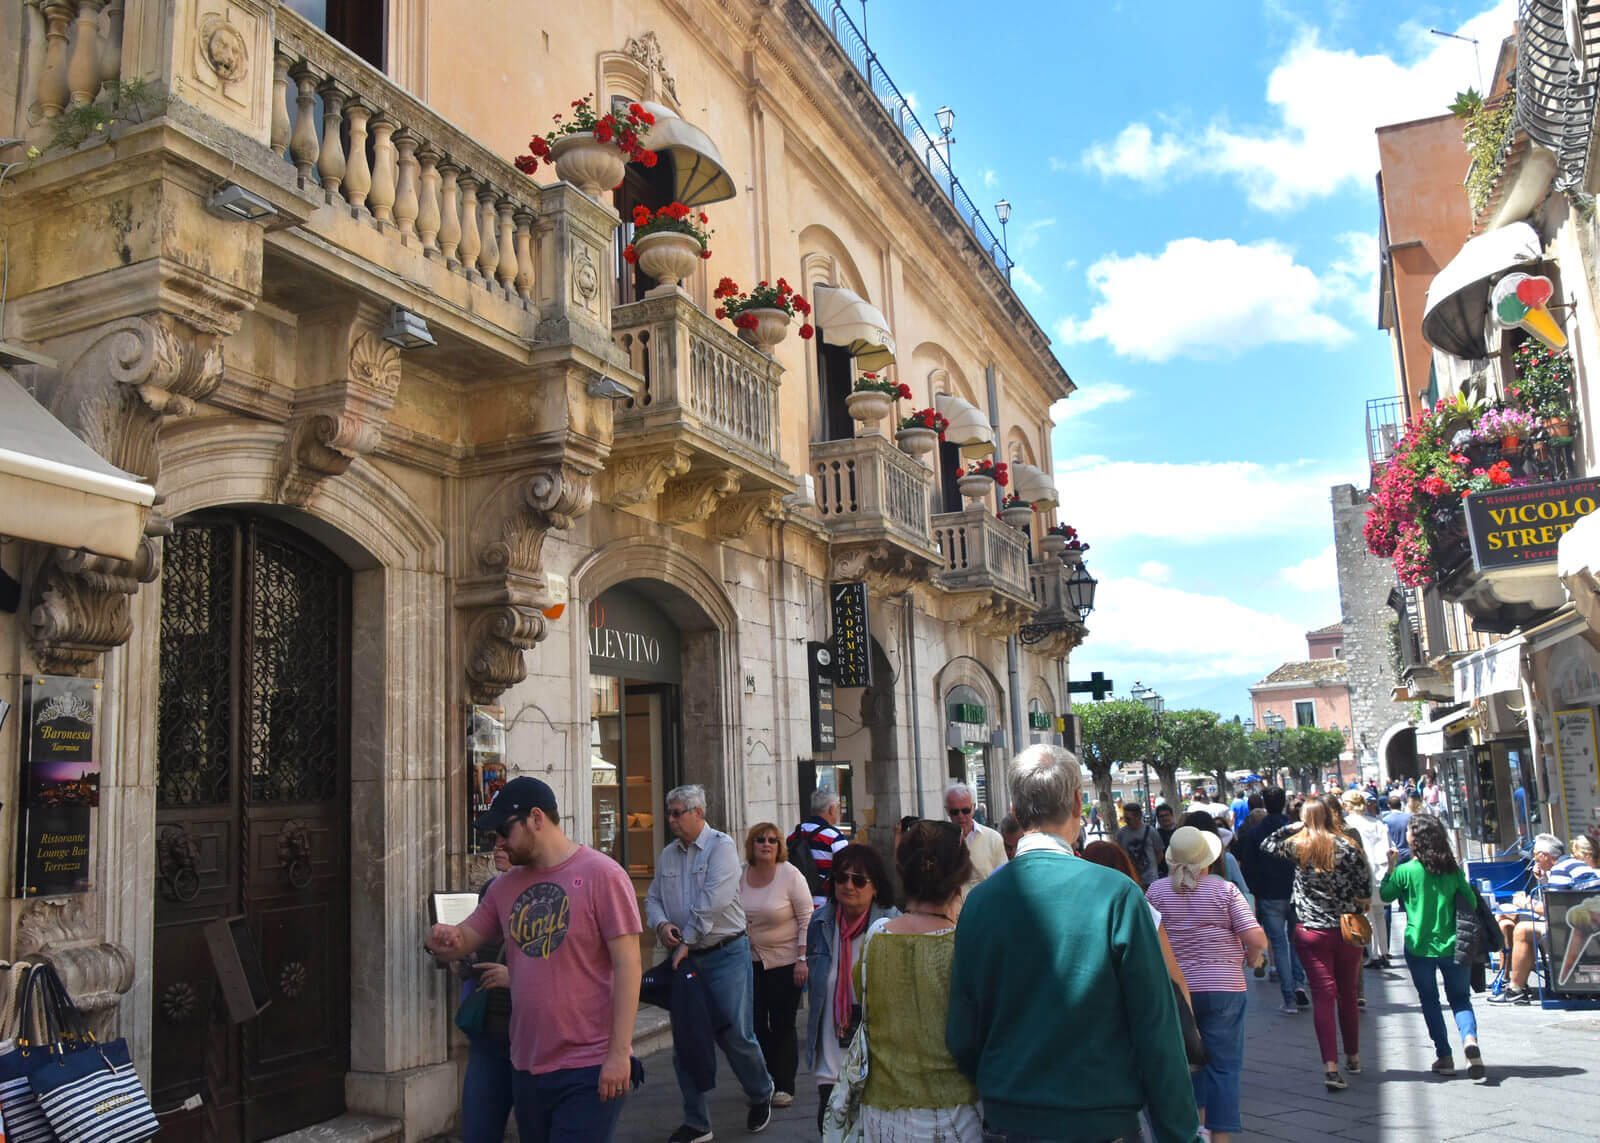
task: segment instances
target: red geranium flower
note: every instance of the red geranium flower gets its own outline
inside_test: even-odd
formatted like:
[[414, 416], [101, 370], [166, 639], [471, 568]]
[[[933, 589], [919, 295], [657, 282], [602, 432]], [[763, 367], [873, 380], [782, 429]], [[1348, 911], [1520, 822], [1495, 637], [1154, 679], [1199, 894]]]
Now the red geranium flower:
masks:
[[799, 336], [803, 339], [811, 339], [814, 335], [814, 329], [812, 325], [803, 323], [799, 330]]
[[602, 143], [610, 142], [613, 139], [614, 131], [611, 125], [605, 121], [598, 122], [594, 129], [594, 136], [596, 140]]
[[634, 245], [630, 244], [625, 248], [623, 254], [624, 260], [630, 264], [635, 264], [638, 259], [638, 254]]
[[638, 161], [647, 168], [652, 168], [657, 165], [658, 157], [656, 153], [652, 151], [645, 151], [639, 156]]

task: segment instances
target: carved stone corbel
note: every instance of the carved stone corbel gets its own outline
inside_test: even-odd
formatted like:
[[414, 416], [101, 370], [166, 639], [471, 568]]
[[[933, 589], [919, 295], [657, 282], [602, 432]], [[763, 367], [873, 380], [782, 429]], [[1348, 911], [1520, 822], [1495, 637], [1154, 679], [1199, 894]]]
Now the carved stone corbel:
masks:
[[349, 347], [344, 377], [309, 389], [301, 396], [290, 424], [277, 492], [281, 502], [304, 507], [325, 478], [343, 474], [357, 456], [369, 455], [380, 443], [389, 411], [393, 408], [401, 377], [400, 350], [382, 341], [372, 330], [357, 331], [352, 325], [344, 328]]
[[134, 958], [129, 950], [118, 944], [96, 940], [90, 934], [97, 927], [89, 895], [34, 899], [24, 904], [16, 933], [13, 961], [28, 960], [52, 964], [97, 1038], [106, 1039], [119, 1006], [121, 995], [128, 991], [134, 979]]
[[773, 489], [731, 496], [716, 514], [716, 531], [719, 536], [730, 539], [742, 538], [750, 533], [759, 520], [775, 518], [781, 508], [781, 494]]
[[102, 653], [126, 642], [131, 634], [131, 599], [141, 584], [152, 583], [160, 576], [162, 548], [149, 534], [141, 540], [139, 552], [133, 561], [121, 561], [66, 548], [47, 549], [32, 569], [28, 634], [35, 658], [47, 673], [80, 675], [88, 670]]
[[663, 489], [660, 501], [662, 521], [668, 523], [691, 523], [707, 519], [725, 499], [738, 490], [741, 476], [736, 469], [717, 469], [703, 472], [692, 472], [687, 475], [670, 480]]
[[902, 550], [883, 543], [853, 546], [834, 551], [830, 561], [830, 581], [865, 581], [874, 594], [889, 597], [900, 596], [928, 579], [931, 563], [917, 558]]
[[688, 474], [694, 453], [685, 445], [674, 444], [663, 447], [619, 454], [614, 452], [608, 460], [602, 478], [602, 500], [619, 508], [634, 505], [659, 497], [669, 480]]
[[477, 512], [474, 532], [475, 574], [459, 581], [454, 606], [467, 612], [464, 658], [469, 694], [473, 703], [492, 704], [510, 687], [527, 677], [523, 654], [544, 637], [547, 628], [540, 610], [550, 604], [541, 558], [543, 541], [552, 528], [567, 530], [592, 503], [593, 470], [565, 463], [546, 465], [505, 480], [494, 489]]

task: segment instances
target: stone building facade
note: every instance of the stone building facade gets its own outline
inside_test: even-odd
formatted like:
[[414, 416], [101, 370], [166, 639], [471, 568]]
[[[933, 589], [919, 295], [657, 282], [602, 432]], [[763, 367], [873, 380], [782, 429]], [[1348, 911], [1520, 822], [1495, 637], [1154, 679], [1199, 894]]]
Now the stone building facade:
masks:
[[[1, 935], [10, 954], [52, 958], [107, 1032], [126, 1036], [162, 1110], [202, 1093], [201, 1108], [165, 1121], [173, 1139], [261, 1139], [316, 1123], [421, 1140], [450, 1126], [460, 1058], [446, 981], [419, 948], [430, 892], [468, 887], [487, 865], [469, 828], [474, 802], [517, 773], [551, 782], [572, 836], [611, 852], [645, 888], [665, 837], [663, 794], [680, 781], [705, 784], [713, 822], [737, 835], [759, 820], [793, 823], [815, 784], [839, 787], [855, 830], [880, 842], [903, 813], [934, 813], [952, 776], [974, 781], [992, 818], [1007, 806], [1000, 762], [1019, 742], [1056, 738], [1071, 651], [1086, 633], [1068, 598], [1069, 567], [1038, 548], [1049, 510], [1022, 531], [955, 493], [951, 449], [915, 459], [880, 428], [838, 417], [850, 350], [791, 336], [764, 354], [712, 317], [714, 281], [786, 278], [811, 299], [844, 288], [880, 317], [877, 341], [920, 409], [950, 396], [983, 412], [1002, 458], [1049, 468], [1049, 407], [1074, 387], [997, 263], [850, 60], [833, 4], [727, 0], [551, 7], [494, 26], [467, 0], [313, 4], [273, 0], [0, 1], [0, 130], [39, 149], [0, 193], [11, 290], [0, 337], [41, 358], [13, 376], [103, 457], [157, 488], [140, 556], [120, 562], [26, 541], [0, 546], [0, 566], [22, 584], [22, 606], [0, 625], [0, 694], [15, 706], [35, 678], [96, 679], [101, 782], [86, 894], [9, 899]], [[619, 258], [629, 203], [674, 193], [642, 178], [598, 196], [512, 167], [529, 134], [588, 91], [694, 121], [738, 195], [713, 205], [713, 254], [676, 291], [643, 281]], [[834, 690], [834, 747], [813, 743], [811, 656], [833, 636], [829, 593], [837, 582], [866, 584], [869, 685]], [[216, 924], [257, 961], [258, 1014], [236, 1024], [212, 1001]], [[79, 142], [62, 128], [98, 105], [109, 119]], [[432, 343], [403, 348], [405, 316], [424, 321]], [[23, 741], [4, 735], [0, 765], [19, 773]], [[16, 852], [20, 818], [7, 811], [1, 852]]]

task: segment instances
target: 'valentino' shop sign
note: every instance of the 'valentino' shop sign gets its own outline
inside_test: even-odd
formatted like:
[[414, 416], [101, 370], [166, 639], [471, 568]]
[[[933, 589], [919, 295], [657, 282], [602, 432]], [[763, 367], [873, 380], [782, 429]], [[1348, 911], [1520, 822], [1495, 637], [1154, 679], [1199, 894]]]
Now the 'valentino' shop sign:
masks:
[[680, 638], [677, 628], [659, 607], [640, 593], [617, 586], [605, 592], [590, 605], [588, 635], [591, 673], [657, 682], [679, 683], [682, 674]]
[[1474, 566], [1481, 570], [1556, 561], [1558, 540], [1582, 518], [1600, 506], [1600, 480], [1588, 479], [1515, 487], [1468, 495], [1464, 501]]

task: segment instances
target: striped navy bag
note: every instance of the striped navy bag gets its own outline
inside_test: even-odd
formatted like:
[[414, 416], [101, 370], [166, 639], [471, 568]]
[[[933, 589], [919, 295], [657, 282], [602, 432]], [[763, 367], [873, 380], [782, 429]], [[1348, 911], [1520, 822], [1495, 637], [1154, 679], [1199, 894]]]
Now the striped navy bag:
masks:
[[5, 1143], [55, 1143], [57, 1137], [35, 1096], [30, 1081], [32, 1074], [49, 1062], [51, 1055], [49, 1044], [52, 1034], [48, 1024], [48, 996], [42, 997], [36, 1004], [34, 995], [47, 987], [44, 975], [45, 965], [29, 966], [20, 988], [21, 1008], [20, 1024], [14, 1050], [0, 1054], [0, 1114], [4, 1115]]
[[63, 1143], [138, 1143], [155, 1135], [160, 1128], [122, 1038], [100, 1045], [89, 1031], [86, 1022], [51, 966], [42, 966], [35, 975], [45, 974], [54, 1039], [45, 1062], [30, 1073], [27, 1080], [56, 1138]]

